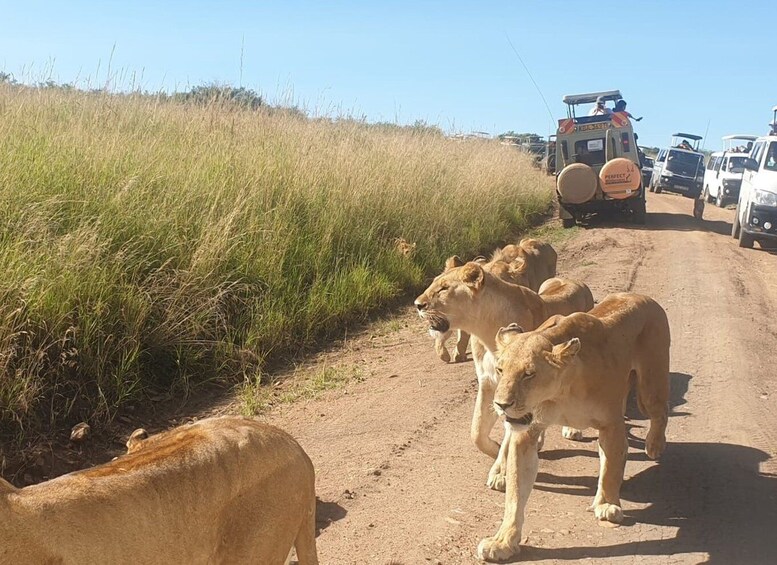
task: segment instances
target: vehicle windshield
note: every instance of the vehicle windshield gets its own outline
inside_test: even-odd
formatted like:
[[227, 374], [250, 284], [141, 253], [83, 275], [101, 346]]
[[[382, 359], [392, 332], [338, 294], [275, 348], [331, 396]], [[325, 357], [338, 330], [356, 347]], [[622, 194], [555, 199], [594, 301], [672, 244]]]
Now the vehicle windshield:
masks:
[[777, 142], [771, 142], [769, 148], [767, 152], [766, 157], [764, 164], [764, 169], [773, 171], [777, 171]]
[[667, 160], [667, 170], [679, 175], [690, 177], [695, 177], [703, 167], [702, 160], [702, 155], [693, 153], [689, 153], [678, 151], [670, 151]]
[[580, 140], [576, 142], [574, 146], [576, 162], [585, 164], [591, 166], [600, 165], [604, 164], [606, 160], [604, 148], [605, 138], [595, 138], [597, 139]]
[[728, 162], [727, 169], [728, 172], [738, 173], [744, 171], [744, 162], [747, 157], [730, 157]]

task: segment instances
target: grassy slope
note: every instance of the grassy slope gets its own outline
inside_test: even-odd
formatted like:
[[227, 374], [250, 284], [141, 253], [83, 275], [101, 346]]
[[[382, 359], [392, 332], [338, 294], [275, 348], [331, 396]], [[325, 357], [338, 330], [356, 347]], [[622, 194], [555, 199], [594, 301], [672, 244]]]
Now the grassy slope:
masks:
[[[451, 253], [474, 254], [522, 230], [551, 204], [552, 185], [511, 148], [484, 141], [457, 143], [428, 131], [370, 126], [350, 121], [311, 121], [277, 112], [250, 112], [223, 105], [186, 106], [140, 96], [126, 97], [0, 85], [0, 412], [0, 434], [6, 437], [70, 424], [83, 418], [96, 423], [111, 417], [122, 404], [161, 390], [179, 394], [204, 381], [259, 380], [266, 359], [292, 353], [418, 287]], [[396, 237], [418, 245], [409, 257], [397, 252]]]

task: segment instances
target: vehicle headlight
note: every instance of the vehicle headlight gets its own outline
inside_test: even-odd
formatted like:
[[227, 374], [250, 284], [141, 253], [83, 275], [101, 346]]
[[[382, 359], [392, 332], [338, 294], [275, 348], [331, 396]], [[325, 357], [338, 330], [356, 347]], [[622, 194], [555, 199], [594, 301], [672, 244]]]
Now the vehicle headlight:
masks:
[[670, 177], [674, 175], [673, 174], [671, 171], [665, 170], [666, 171], [662, 171], [662, 176]]
[[753, 199], [756, 204], [760, 205], [777, 207], [777, 194], [767, 191], [755, 189], [753, 193]]

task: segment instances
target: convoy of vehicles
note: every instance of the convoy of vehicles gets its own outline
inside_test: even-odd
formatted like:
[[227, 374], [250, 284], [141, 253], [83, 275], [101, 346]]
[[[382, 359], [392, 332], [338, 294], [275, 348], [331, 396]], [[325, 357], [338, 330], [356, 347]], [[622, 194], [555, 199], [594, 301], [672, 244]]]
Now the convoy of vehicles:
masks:
[[[704, 155], [699, 147], [702, 136], [682, 132], [673, 134], [669, 147], [660, 150], [654, 160], [647, 157], [638, 146], [628, 112], [608, 110], [601, 102], [621, 100], [620, 91], [615, 90], [564, 96], [563, 101], [567, 106], [567, 117], [559, 120], [556, 134], [546, 143], [542, 166], [548, 173], [556, 176], [556, 190], [562, 226], [569, 227], [599, 212], [614, 211], [628, 214], [636, 224], [644, 224], [646, 217], [645, 191], [670, 191], [694, 199], [693, 216], [701, 220], [705, 201], [723, 207], [734, 200], [738, 203], [731, 233], [742, 247], [752, 247], [755, 241], [777, 240], [777, 105], [772, 109], [773, 117], [768, 135], [760, 137], [738, 134], [723, 137], [724, 150], [712, 153], [705, 168]], [[578, 105], [597, 103], [597, 109], [578, 116]]]
[[752, 247], [755, 241], [777, 240], [777, 105], [773, 109], [774, 118], [769, 135], [756, 138], [748, 157], [744, 159], [742, 180], [732, 230], [732, 236], [738, 239], [740, 247]]
[[723, 137], [724, 151], [713, 152], [709, 158], [704, 176], [703, 198], [709, 203], [713, 202], [720, 207], [724, 207], [727, 203], [736, 201], [739, 195], [744, 169], [744, 162], [753, 143], [758, 136], [737, 134]]
[[563, 101], [567, 106], [567, 118], [559, 120], [555, 144], [555, 159], [553, 172], [556, 176], [556, 183], [559, 212], [564, 227], [572, 227], [578, 221], [590, 215], [605, 211], [617, 211], [629, 215], [637, 224], [644, 224], [646, 215], [645, 192], [642, 181], [641, 166], [632, 125], [627, 112], [608, 112], [595, 115], [576, 115], [578, 105], [621, 100], [622, 96], [618, 90], [608, 91], [564, 96]]

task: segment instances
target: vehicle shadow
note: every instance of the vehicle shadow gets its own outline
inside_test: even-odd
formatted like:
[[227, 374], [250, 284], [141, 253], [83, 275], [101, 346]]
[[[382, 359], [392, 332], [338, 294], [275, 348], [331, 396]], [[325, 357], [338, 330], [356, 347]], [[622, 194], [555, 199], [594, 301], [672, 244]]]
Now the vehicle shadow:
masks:
[[637, 523], [678, 529], [675, 538], [636, 541], [606, 546], [581, 546], [553, 549], [526, 546], [521, 554], [522, 560], [573, 560], [640, 555], [677, 556], [686, 553], [706, 553], [710, 558], [704, 562], [721, 564], [744, 563], [752, 565], [777, 563], [777, 546], [774, 529], [777, 519], [777, 476], [759, 472], [759, 464], [769, 459], [768, 453], [749, 447], [732, 444], [706, 443], [670, 443], [660, 464], [651, 466], [624, 482], [622, 498], [627, 501], [650, 504], [644, 509], [631, 510], [625, 505], [626, 516]]
[[719, 220], [697, 220], [691, 215], [692, 209], [692, 202], [689, 198], [689, 209], [687, 215], [662, 212], [647, 212], [645, 225], [639, 225], [624, 221], [618, 215], [610, 214], [601, 214], [593, 216], [579, 226], [585, 229], [600, 229], [625, 228], [634, 230], [661, 231], [667, 230], [674, 231], [691, 231], [710, 232], [730, 237], [732, 226], [731, 222]]

